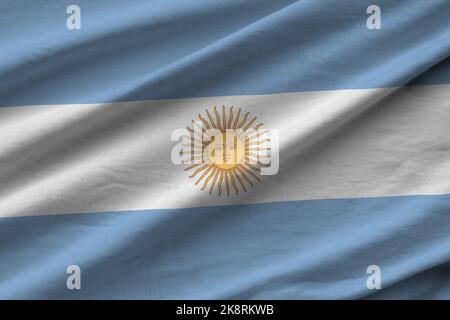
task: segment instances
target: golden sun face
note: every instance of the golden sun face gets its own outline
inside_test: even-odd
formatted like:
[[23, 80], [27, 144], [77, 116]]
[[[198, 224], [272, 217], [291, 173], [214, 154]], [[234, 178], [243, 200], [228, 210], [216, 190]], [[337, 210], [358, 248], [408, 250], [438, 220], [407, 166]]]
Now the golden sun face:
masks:
[[204, 158], [208, 159], [210, 163], [214, 164], [216, 166], [221, 169], [226, 170], [231, 169], [235, 167], [244, 160], [245, 154], [245, 143], [237, 134], [227, 133], [222, 133], [217, 136], [213, 138], [211, 142], [205, 149]]
[[250, 112], [243, 113], [240, 108], [235, 115], [232, 107], [228, 109], [223, 105], [220, 113], [215, 106], [212, 112], [205, 110], [205, 115], [198, 114], [198, 121], [192, 120], [193, 126], [187, 128], [190, 134], [190, 159], [192, 164], [184, 170], [193, 172], [189, 177], [195, 179], [195, 184], [201, 186], [201, 190], [205, 190], [209, 185], [209, 193], [212, 194], [216, 188], [219, 196], [225, 192], [229, 196], [232, 191], [237, 195], [240, 189], [247, 193], [248, 188], [254, 187], [254, 181], [260, 181], [261, 158], [269, 158], [268, 153], [271, 149], [267, 145], [270, 140], [264, 137], [268, 130], [261, 130], [262, 124], [256, 124], [257, 117], [249, 118]]

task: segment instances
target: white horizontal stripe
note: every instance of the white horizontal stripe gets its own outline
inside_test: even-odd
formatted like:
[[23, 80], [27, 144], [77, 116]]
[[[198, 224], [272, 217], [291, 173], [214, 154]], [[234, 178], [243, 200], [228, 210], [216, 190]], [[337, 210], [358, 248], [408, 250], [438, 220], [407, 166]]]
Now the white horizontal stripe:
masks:
[[[312, 199], [434, 194], [450, 193], [450, 84], [399, 88], [344, 90], [249, 96], [235, 96], [84, 105], [60, 105], [0, 108], [0, 216], [4, 216], [190, 207]], [[182, 169], [171, 162], [170, 153], [175, 143], [169, 139], [173, 129], [186, 127], [197, 114], [214, 105], [233, 105], [254, 113], [266, 128], [280, 129], [280, 172], [275, 176], [266, 176], [249, 192], [230, 197], [213, 195], [199, 189]]]

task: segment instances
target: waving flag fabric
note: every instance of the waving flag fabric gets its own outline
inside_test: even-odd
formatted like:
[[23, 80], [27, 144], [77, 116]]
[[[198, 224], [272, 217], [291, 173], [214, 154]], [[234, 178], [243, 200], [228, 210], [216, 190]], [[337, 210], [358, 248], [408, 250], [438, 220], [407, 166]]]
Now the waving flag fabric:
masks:
[[[409, 298], [450, 299], [450, 2], [445, 0], [415, 1], [209, 0], [119, 1], [103, 0], [49, 1], [1, 1], [0, 7], [0, 299], [300, 299]], [[188, 127], [193, 136], [196, 122], [220, 131], [226, 141], [206, 162], [187, 167], [174, 163], [174, 130]], [[270, 152], [280, 155], [275, 174], [264, 175], [250, 164], [234, 166], [225, 158], [226, 152], [243, 159], [264, 148], [238, 141], [231, 151], [224, 151], [237, 135], [225, 134], [227, 128], [253, 129], [278, 129], [278, 140], [270, 139]], [[382, 10], [380, 28], [368, 28], [371, 4]], [[81, 287], [69, 287], [70, 265], [79, 267]], [[371, 288], [372, 269], [380, 276]], [[69, 28], [73, 13], [80, 24]]]

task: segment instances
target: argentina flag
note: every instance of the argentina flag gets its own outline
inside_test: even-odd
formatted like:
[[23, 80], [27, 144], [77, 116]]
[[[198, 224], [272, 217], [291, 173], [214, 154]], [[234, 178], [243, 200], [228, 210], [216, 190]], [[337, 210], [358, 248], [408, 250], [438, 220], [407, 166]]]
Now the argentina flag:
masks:
[[235, 300], [366, 299], [450, 299], [450, 1], [330, 0], [149, 0], [58, 0], [0, 1], [0, 299], [142, 299]]

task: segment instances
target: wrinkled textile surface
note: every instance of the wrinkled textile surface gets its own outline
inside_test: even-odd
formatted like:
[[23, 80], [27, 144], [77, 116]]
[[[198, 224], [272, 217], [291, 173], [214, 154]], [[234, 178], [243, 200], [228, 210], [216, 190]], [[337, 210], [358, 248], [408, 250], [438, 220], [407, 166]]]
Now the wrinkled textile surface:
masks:
[[[373, 1], [251, 0], [146, 1], [76, 0], [81, 10], [81, 30], [68, 30], [66, 9], [74, 1], [0, 1], [0, 299], [401, 299], [405, 298], [450, 299], [450, 0], [376, 1], [381, 10], [381, 30], [368, 30], [366, 9]], [[171, 131], [188, 126], [198, 113], [217, 105], [237, 106], [255, 114], [269, 128], [280, 129], [279, 173], [265, 177], [253, 188], [230, 197], [201, 191], [181, 168], [171, 162]], [[66, 289], [67, 269], [71, 264], [81, 267], [82, 290]], [[367, 288], [368, 266], [381, 267], [381, 290]]]

